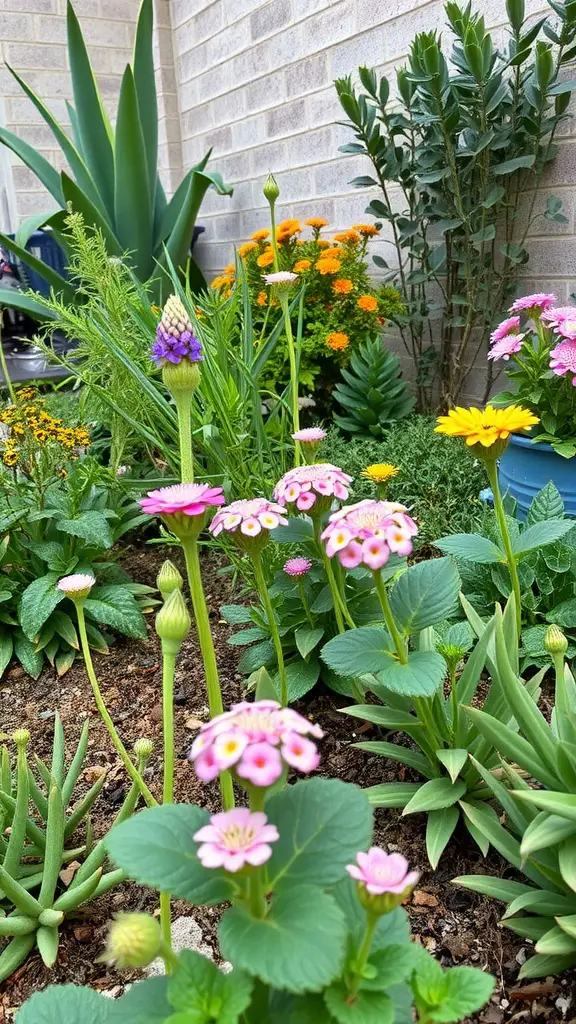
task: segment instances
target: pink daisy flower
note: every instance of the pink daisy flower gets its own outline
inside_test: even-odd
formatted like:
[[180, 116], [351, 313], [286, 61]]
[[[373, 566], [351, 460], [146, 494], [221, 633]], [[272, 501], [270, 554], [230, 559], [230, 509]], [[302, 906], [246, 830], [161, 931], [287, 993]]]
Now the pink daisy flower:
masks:
[[576, 387], [576, 338], [573, 340], [565, 340], [556, 345], [550, 352], [550, 367], [557, 376], [572, 375], [572, 385]]
[[298, 467], [288, 471], [277, 484], [274, 491], [274, 497], [282, 505], [295, 503], [297, 508], [301, 511], [306, 511], [314, 506], [318, 497], [325, 498], [336, 498], [340, 500], [346, 500], [349, 494], [348, 487], [353, 478], [339, 468], [329, 463], [318, 463], [314, 465]]
[[298, 274], [288, 271], [279, 271], [272, 273], [263, 275], [263, 279], [267, 285], [282, 289], [290, 287], [298, 278]]
[[488, 353], [487, 358], [496, 361], [501, 360], [508, 361], [512, 355], [518, 352], [522, 349], [524, 342], [525, 334], [522, 333], [518, 334], [508, 334], [494, 343]]
[[162, 516], [180, 513], [190, 516], [203, 515], [209, 506], [217, 506], [225, 504], [225, 498], [221, 487], [212, 487], [208, 484], [183, 483], [161, 488], [148, 493], [139, 503], [145, 512]]
[[306, 737], [322, 738], [323, 733], [321, 729], [293, 709], [281, 706], [277, 701], [263, 700], [254, 702], [240, 702], [202, 726], [200, 733], [193, 742], [188, 758], [194, 762], [197, 774], [204, 781], [212, 781], [221, 770], [232, 769], [238, 777], [258, 786], [271, 786], [280, 776], [286, 765], [307, 773], [317, 766], [318, 756], [315, 744]]
[[297, 431], [291, 435], [294, 440], [304, 444], [318, 444], [327, 437], [327, 432], [319, 427], [309, 427]]
[[279, 839], [279, 834], [276, 826], [268, 823], [267, 816], [261, 812], [252, 812], [247, 808], [236, 808], [229, 811], [213, 815], [210, 819], [210, 824], [204, 826], [194, 834], [194, 841], [202, 843], [197, 852], [198, 857], [205, 868], [223, 868], [227, 871], [235, 873], [246, 865], [259, 866], [265, 863], [272, 854], [271, 843]]
[[517, 333], [519, 332], [520, 324], [520, 316], [512, 316], [501, 322], [490, 335], [490, 344], [494, 344], [510, 334]]
[[308, 573], [312, 567], [313, 562], [309, 559], [304, 557], [297, 557], [290, 559], [284, 564], [283, 571], [290, 576], [295, 577], [299, 577]]
[[576, 339], [576, 306], [568, 306], [564, 307], [555, 307], [548, 310], [543, 314], [542, 319], [547, 325], [557, 333], [570, 340]]
[[420, 876], [418, 872], [408, 870], [409, 866], [405, 857], [397, 853], [387, 854], [382, 848], [373, 847], [367, 852], [359, 852], [356, 857], [357, 864], [347, 865], [346, 869], [353, 878], [364, 884], [367, 892], [373, 895], [380, 895], [386, 893], [400, 895], [414, 887]]
[[95, 578], [91, 574], [77, 573], [60, 578], [57, 583], [57, 589], [72, 597], [79, 594], [87, 595], [96, 582]]
[[552, 307], [557, 300], [555, 295], [551, 293], [534, 293], [529, 295], [517, 298], [512, 304], [508, 311], [511, 313], [524, 313], [528, 316], [539, 316], [545, 311]]
[[256, 537], [264, 530], [269, 531], [287, 523], [283, 507], [264, 498], [256, 498], [247, 500], [238, 500], [226, 506], [216, 513], [209, 527], [210, 532], [216, 537], [223, 531], [234, 534], [238, 531], [245, 537]]
[[326, 552], [329, 557], [337, 555], [343, 567], [350, 568], [363, 564], [376, 571], [384, 565], [393, 551], [403, 556], [410, 554], [412, 550], [412, 539], [418, 532], [417, 525], [408, 514], [405, 506], [393, 502], [366, 499], [356, 504], [344, 507], [331, 515], [327, 526], [321, 536], [326, 542]]

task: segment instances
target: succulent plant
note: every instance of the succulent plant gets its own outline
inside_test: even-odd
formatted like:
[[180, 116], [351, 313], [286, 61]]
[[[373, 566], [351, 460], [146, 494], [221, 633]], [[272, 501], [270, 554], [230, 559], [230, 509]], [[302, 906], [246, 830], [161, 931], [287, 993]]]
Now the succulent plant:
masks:
[[[35, 945], [47, 967], [53, 966], [57, 958], [59, 942], [59, 928], [66, 916], [91, 899], [101, 896], [123, 880], [124, 872], [118, 869], [104, 873], [106, 852], [103, 840], [93, 845], [90, 812], [106, 781], [105, 771], [84, 795], [75, 801], [74, 792], [85, 762], [88, 740], [88, 722], [84, 726], [75, 754], [67, 767], [65, 761], [65, 736], [60, 717], [56, 716], [50, 769], [39, 757], [35, 756], [36, 775], [30, 766], [27, 752], [30, 736], [27, 730], [19, 729], [11, 736], [16, 746], [16, 764], [13, 772], [8, 750], [4, 745], [0, 758], [0, 936], [12, 938], [0, 955], [0, 982], [4, 981], [23, 961]], [[139, 789], [134, 784], [127, 794], [112, 827], [129, 817], [138, 803]], [[84, 859], [68, 885], [60, 876], [66, 863]], [[137, 755], [140, 772], [151, 754], [150, 745], [139, 744]], [[85, 832], [84, 840], [80, 845], [68, 846], [69, 841], [83, 823]]]

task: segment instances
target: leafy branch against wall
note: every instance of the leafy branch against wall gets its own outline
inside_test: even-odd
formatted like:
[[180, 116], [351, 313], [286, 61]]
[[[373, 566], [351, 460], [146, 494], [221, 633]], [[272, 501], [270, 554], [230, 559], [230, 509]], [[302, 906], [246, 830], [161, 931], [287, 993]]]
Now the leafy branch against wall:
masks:
[[[395, 84], [365, 67], [359, 68], [360, 88], [348, 77], [335, 81], [339, 98], [357, 141], [344, 145], [341, 151], [368, 156], [374, 173], [353, 179], [354, 186], [379, 190], [366, 211], [389, 224], [393, 254], [390, 262], [375, 254], [374, 261], [401, 290], [408, 309], [401, 325], [402, 342], [415, 363], [420, 409], [430, 408], [433, 387], [446, 407], [457, 402], [489, 330], [503, 310], [520, 267], [529, 260], [526, 239], [536, 218], [564, 222], [561, 199], [550, 197], [542, 214], [536, 207], [537, 189], [544, 171], [557, 152], [553, 139], [559, 123], [566, 118], [570, 96], [576, 84], [562, 72], [576, 58], [576, 3], [550, 3], [555, 17], [526, 25], [524, 0], [507, 0], [508, 42], [500, 49], [485, 25], [484, 17], [450, 0], [444, 7], [454, 39], [449, 63], [438, 32], [419, 32], [413, 40], [407, 66], [397, 71]], [[490, 368], [486, 383], [486, 398], [493, 384]]]

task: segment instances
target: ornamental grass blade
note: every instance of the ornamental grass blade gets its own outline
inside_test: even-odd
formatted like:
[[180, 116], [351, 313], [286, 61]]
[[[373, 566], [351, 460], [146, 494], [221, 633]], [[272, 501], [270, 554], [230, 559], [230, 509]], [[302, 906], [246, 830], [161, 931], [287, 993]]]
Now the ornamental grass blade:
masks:
[[428, 759], [423, 755], [407, 747], [384, 741], [362, 741], [351, 745], [354, 747], [401, 763], [416, 770], [426, 778], [430, 779], [435, 776]]
[[403, 815], [446, 808], [456, 803], [466, 792], [466, 784], [462, 779], [453, 784], [448, 778], [438, 778], [425, 783], [404, 807]]
[[576, 893], [576, 836], [565, 841], [560, 848], [558, 856], [560, 872], [564, 882], [572, 891]]
[[43, 278], [54, 291], [61, 296], [65, 302], [74, 303], [76, 290], [67, 278], [65, 278], [51, 266], [31, 252], [17, 244], [14, 240], [0, 232], [0, 244]]
[[526, 813], [525, 809], [512, 798], [509, 789], [477, 760], [470, 754], [470, 759], [476, 770], [501, 805], [513, 827], [519, 834], [523, 834], [533, 819], [533, 815]]
[[[555, 775], [551, 773], [535, 752], [533, 746], [516, 732], [496, 719], [477, 708], [464, 707], [463, 709], [472, 723], [492, 747], [498, 751], [508, 760], [518, 765], [545, 785], [553, 787], [559, 785]], [[485, 761], [485, 758], [479, 758], [477, 749], [475, 753], [479, 760]]]
[[536, 955], [528, 959], [522, 966], [518, 976], [520, 980], [544, 977], [551, 975], [560, 973], [576, 964], [576, 954], [570, 954], [568, 955]]
[[576, 823], [557, 815], [551, 815], [543, 810], [533, 819], [524, 832], [521, 843], [521, 855], [525, 857], [540, 850], [555, 846], [559, 843], [576, 835]]
[[447, 845], [457, 825], [461, 813], [457, 806], [453, 805], [449, 807], [430, 811], [428, 815], [426, 833], [426, 846], [428, 858], [433, 870], [437, 867], [439, 860]]
[[449, 749], [440, 749], [435, 752], [438, 759], [444, 766], [447, 770], [451, 780], [454, 783], [458, 777], [468, 758], [468, 750], [463, 748], [453, 748]]
[[576, 939], [576, 913], [565, 916], [557, 916], [556, 919], [558, 926], [570, 936], [574, 939]]
[[576, 795], [559, 792], [549, 792], [544, 790], [534, 791], [513, 791], [515, 796], [532, 804], [550, 813], [559, 815], [572, 821], [576, 821]]
[[560, 956], [576, 954], [576, 940], [560, 928], [556, 926], [543, 935], [538, 941], [535, 948], [538, 954]]
[[114, 217], [114, 174], [113, 133], [101, 99], [80, 26], [72, 5], [68, 0], [67, 9], [67, 30], [68, 52], [75, 110], [85, 160], [112, 225]]
[[509, 903], [502, 920], [509, 918], [522, 911], [537, 908], [537, 912], [545, 916], [555, 916], [559, 914], [569, 914], [572, 910], [576, 910], [576, 903], [568, 897], [564, 897], [551, 890], [536, 890], [519, 895]]
[[384, 783], [369, 787], [365, 791], [372, 806], [376, 807], [403, 808], [423, 786], [418, 783], [407, 783], [400, 782], [396, 783]]
[[139, 120], [142, 132], [148, 173], [148, 187], [151, 204], [154, 205], [157, 182], [158, 126], [158, 110], [153, 51], [153, 26], [154, 16], [152, 0], [142, 0], [136, 28], [133, 62], [133, 71], [135, 90], [138, 102]]
[[496, 876], [474, 874], [470, 875], [459, 876], [453, 879], [452, 883], [506, 903], [523, 894], [538, 891], [529, 885], [509, 879], [503, 879]]
[[147, 157], [142, 126], [140, 120], [138, 100], [132, 69], [127, 65], [123, 76], [118, 106], [114, 151], [114, 217], [115, 233], [122, 247], [128, 254], [128, 259], [133, 265], [137, 276], [142, 280], [148, 280], [154, 269], [152, 254], [153, 208], [149, 183]]

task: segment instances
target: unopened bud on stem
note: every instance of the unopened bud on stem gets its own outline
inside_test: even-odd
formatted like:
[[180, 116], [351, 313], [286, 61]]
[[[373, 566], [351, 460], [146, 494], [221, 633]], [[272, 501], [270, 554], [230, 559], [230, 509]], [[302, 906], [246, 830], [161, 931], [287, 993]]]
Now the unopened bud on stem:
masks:
[[183, 579], [177, 567], [169, 560], [165, 560], [157, 576], [157, 586], [161, 594], [164, 601], [166, 601], [170, 594], [175, 590], [182, 590], [183, 583]]
[[279, 196], [280, 192], [279, 187], [273, 175], [269, 174], [263, 189], [263, 194], [271, 206], [273, 206]]
[[552, 655], [565, 655], [568, 648], [568, 641], [562, 630], [556, 624], [551, 624], [546, 631], [544, 641], [544, 645], [547, 652]]
[[168, 597], [156, 618], [156, 631], [161, 640], [170, 643], [180, 646], [189, 632], [191, 621], [181, 590], [175, 589]]
[[122, 969], [136, 969], [145, 967], [160, 955], [162, 948], [162, 937], [159, 923], [154, 917], [143, 913], [119, 913], [110, 925], [104, 960]]

